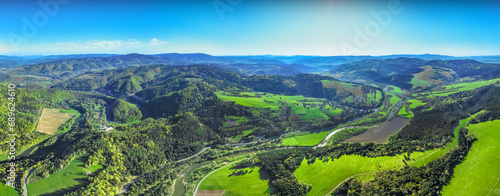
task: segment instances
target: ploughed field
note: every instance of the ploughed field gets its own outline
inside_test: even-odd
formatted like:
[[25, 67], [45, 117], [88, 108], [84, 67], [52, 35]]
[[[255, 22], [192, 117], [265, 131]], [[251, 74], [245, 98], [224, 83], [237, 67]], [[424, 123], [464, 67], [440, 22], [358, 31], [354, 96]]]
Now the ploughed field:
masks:
[[394, 118], [394, 119], [377, 127], [375, 127], [363, 133], [345, 140], [345, 142], [367, 142], [382, 143], [386, 142], [390, 135], [396, 133], [408, 123], [409, 119], [401, 118]]
[[64, 113], [59, 111], [61, 110], [57, 109], [52, 109], [44, 108], [41, 115], [40, 120], [36, 129], [36, 131], [44, 133], [51, 134], [57, 133], [59, 127], [76, 115], [76, 113]]

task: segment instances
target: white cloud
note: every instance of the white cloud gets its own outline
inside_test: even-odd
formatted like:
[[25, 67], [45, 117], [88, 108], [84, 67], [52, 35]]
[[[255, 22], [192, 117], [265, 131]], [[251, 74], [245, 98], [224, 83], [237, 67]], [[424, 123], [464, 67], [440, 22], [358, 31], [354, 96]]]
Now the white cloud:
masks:
[[0, 44], [0, 53], [5, 52], [14, 55], [43, 55], [66, 54], [77, 54], [100, 53], [120, 54], [133, 53], [139, 53], [150, 54], [163, 52], [169, 42], [161, 40], [157, 38], [152, 38], [148, 41], [140, 41], [135, 39], [123, 40], [100, 40], [78, 41], [57, 43], [37, 44], [26, 45], [20, 48], [18, 53], [13, 53], [5, 48]]
[[151, 46], [162, 45], [170, 43], [167, 41], [163, 41], [156, 38], [152, 38], [149, 43]]

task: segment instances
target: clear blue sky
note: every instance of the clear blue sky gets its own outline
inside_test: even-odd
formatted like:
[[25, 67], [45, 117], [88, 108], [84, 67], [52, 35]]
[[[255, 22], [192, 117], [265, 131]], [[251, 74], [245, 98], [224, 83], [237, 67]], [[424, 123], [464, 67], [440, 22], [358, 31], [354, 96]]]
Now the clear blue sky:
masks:
[[[493, 1], [450, 1], [386, 0], [380, 1], [330, 0], [260, 0], [154, 1], [58, 0], [70, 1], [65, 4], [57, 3], [58, 10], [52, 12], [54, 6], [48, 6], [48, 12], [39, 2], [59, 2], [55, 0], [10, 0], [0, 2], [0, 55], [44, 55], [86, 53], [140, 53], [151, 54], [177, 52], [182, 53], [193, 53], [198, 52], [216, 55], [256, 55], [263, 54], [286, 55], [320, 55], [324, 56], [343, 55], [421, 54], [428, 53], [460, 56], [477, 55], [500, 55], [500, 4]], [[390, 21], [385, 24], [379, 23], [373, 13], [390, 13]], [[398, 2], [394, 13], [389, 8], [391, 3]]]

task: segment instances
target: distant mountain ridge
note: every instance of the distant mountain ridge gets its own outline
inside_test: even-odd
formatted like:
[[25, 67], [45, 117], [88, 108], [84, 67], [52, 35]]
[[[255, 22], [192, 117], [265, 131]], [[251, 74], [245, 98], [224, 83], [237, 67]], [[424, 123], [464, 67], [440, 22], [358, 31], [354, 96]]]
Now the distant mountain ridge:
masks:
[[[333, 70], [340, 66], [344, 66], [354, 62], [363, 61], [369, 61], [374, 62], [388, 59], [403, 58], [417, 58], [423, 60], [460, 60], [466, 57], [458, 57], [428, 54], [422, 55], [397, 55], [375, 56], [284, 56], [265, 55], [245, 56], [214, 56], [202, 53], [183, 54], [177, 53], [172, 53], [148, 55], [132, 53], [127, 55], [105, 54], [83, 54], [21, 57], [13, 56], [0, 56], [0, 68], [7, 69], [6, 73], [16, 75], [33, 75], [50, 77], [60, 79], [64, 79], [71, 78], [89, 71], [95, 71], [154, 65], [193, 65], [200, 64], [209, 65], [229, 70], [252, 75], [259, 75], [272, 74], [289, 76], [304, 73], [321, 73], [326, 71]], [[481, 59], [490, 62], [500, 62], [500, 56], [479, 56], [474, 58]]]

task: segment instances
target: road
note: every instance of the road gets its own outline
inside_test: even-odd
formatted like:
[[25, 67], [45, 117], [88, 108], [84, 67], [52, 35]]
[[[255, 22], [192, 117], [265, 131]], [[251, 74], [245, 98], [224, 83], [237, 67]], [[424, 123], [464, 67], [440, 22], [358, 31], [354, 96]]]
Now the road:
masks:
[[[139, 176], [133, 179], [122, 188], [116, 195], [120, 195], [124, 193], [129, 189], [132, 184], [139, 180], [144, 176], [142, 175], [143, 176]], [[176, 163], [191, 159], [198, 156], [199, 155], [211, 147], [205, 147], [204, 149], [197, 153], [189, 157], [175, 161], [172, 163]], [[157, 170], [163, 168], [167, 165], [166, 164], [156, 169]]]

